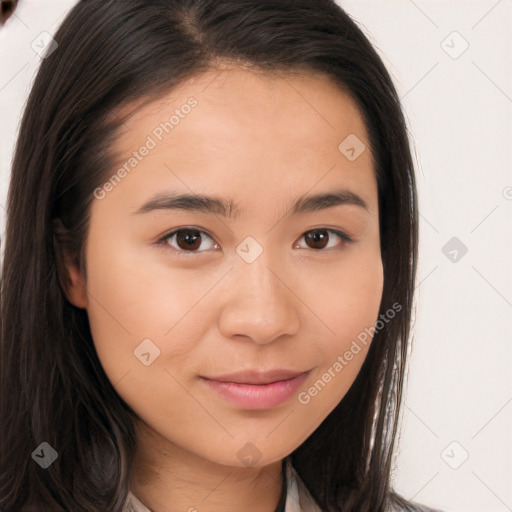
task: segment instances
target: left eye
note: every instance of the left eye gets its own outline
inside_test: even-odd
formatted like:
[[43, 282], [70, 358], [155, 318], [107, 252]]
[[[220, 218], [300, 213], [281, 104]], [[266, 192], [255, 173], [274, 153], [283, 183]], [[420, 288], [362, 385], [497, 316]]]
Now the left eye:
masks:
[[[171, 233], [165, 236], [161, 241], [169, 245], [178, 251], [192, 253], [219, 248], [219, 244], [215, 243], [211, 237], [207, 233], [202, 230], [189, 228], [182, 228]], [[333, 245], [328, 246], [332, 235], [343, 240], [342, 246], [346, 243], [351, 243], [352, 239], [344, 233], [335, 229], [318, 228], [305, 233], [300, 237], [305, 239], [307, 244], [313, 244], [309, 248], [316, 250], [320, 250], [333, 247]], [[204, 236], [214, 244], [208, 249], [198, 250]], [[302, 248], [296, 244], [293, 248]]]
[[333, 234], [337, 237], [343, 239], [342, 247], [346, 243], [351, 243], [352, 239], [346, 234], [340, 231], [332, 229], [322, 228], [311, 230], [305, 233], [301, 238], [303, 238], [308, 242], [314, 244], [314, 247], [309, 247], [316, 250], [334, 247], [332, 245], [329, 247], [327, 245], [331, 238], [329, 234]]

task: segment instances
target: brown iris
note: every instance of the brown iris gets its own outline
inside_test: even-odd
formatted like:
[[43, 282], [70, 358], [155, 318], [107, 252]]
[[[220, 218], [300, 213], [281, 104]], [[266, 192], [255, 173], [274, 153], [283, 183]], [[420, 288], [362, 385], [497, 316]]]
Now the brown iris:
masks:
[[179, 230], [176, 235], [176, 241], [178, 245], [181, 249], [188, 250], [194, 250], [199, 248], [201, 241], [201, 236], [199, 230]]
[[314, 249], [321, 249], [325, 247], [328, 243], [329, 237], [327, 230], [317, 230], [315, 231], [311, 231], [306, 233], [305, 237], [306, 241], [312, 241], [315, 245]]

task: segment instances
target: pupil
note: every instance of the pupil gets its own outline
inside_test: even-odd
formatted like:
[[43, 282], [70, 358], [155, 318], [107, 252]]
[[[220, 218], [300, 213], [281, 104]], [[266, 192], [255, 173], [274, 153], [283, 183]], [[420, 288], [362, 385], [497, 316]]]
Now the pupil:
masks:
[[181, 242], [185, 242], [185, 248], [192, 249], [197, 249], [200, 244], [200, 237], [198, 231], [186, 230], [179, 232], [177, 238], [178, 244]]
[[311, 240], [312, 240], [314, 244], [320, 244], [320, 247], [313, 247], [316, 248], [321, 248], [325, 247], [328, 240], [328, 236], [324, 232], [320, 231], [316, 231], [308, 233], [307, 237]]

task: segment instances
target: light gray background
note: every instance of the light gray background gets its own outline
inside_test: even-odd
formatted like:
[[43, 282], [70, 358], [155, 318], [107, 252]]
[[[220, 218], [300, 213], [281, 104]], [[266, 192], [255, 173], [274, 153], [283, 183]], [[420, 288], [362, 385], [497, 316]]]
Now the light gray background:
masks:
[[[338, 2], [352, 16], [374, 44], [392, 74], [406, 110], [417, 167], [420, 208], [420, 254], [416, 322], [403, 417], [403, 426], [394, 475], [395, 486], [404, 496], [452, 512], [512, 512], [512, 365], [511, 361], [512, 319], [512, 165], [512, 0], [468, 1], [439, 1], [425, 0], [363, 1], [349, 0]], [[22, 0], [17, 13], [0, 32], [0, 228], [4, 234], [6, 197], [10, 162], [22, 109], [41, 58], [34, 50], [44, 30], [52, 35], [75, 1], [53, 0]], [[455, 246], [444, 246], [456, 236]], [[461, 244], [468, 248], [463, 256]]]

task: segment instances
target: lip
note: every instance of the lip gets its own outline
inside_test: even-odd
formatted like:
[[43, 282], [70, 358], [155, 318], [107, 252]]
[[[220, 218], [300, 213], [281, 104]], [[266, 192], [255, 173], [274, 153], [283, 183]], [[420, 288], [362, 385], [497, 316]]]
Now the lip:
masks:
[[286, 369], [273, 369], [268, 371], [250, 370], [246, 370], [213, 377], [203, 377], [211, 380], [221, 382], [227, 382], [241, 384], [268, 384], [292, 379], [306, 372], [303, 371], [298, 371]]
[[211, 390], [222, 398], [242, 408], [251, 409], [267, 409], [277, 406], [291, 397], [303, 383], [311, 371], [299, 372], [290, 370], [277, 369], [263, 372], [255, 371], [245, 371], [214, 377], [201, 377]]

